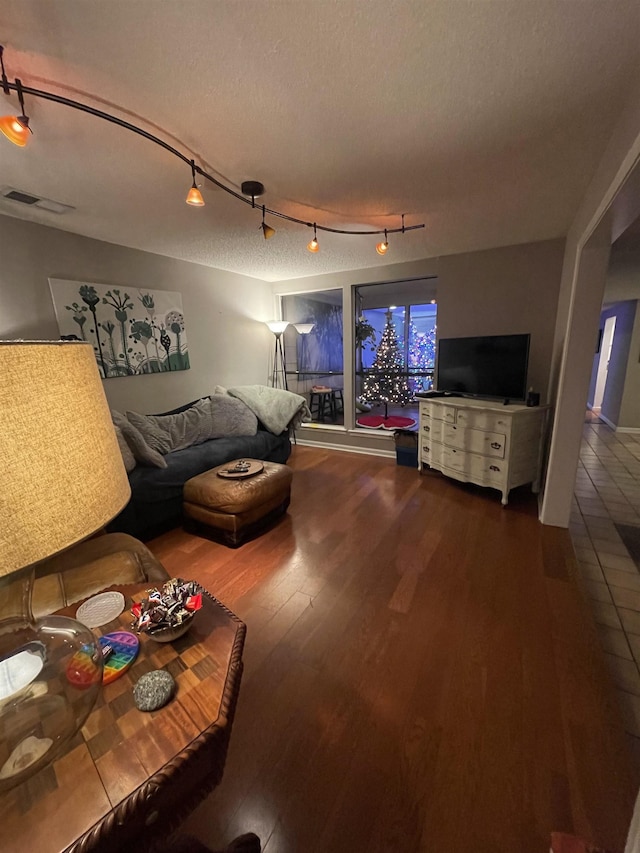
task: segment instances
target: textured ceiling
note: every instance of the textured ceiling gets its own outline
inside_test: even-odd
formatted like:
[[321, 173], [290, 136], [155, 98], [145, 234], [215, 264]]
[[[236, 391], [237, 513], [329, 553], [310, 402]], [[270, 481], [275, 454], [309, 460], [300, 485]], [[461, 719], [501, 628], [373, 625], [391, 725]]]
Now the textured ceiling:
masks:
[[[271, 218], [277, 236], [266, 242], [259, 231], [260, 214], [222, 191], [204, 187], [205, 209], [193, 209], [183, 204], [191, 173], [185, 164], [142, 138], [85, 114], [35, 98], [26, 98], [34, 134], [27, 149], [19, 149], [0, 138], [0, 183], [72, 205], [76, 210], [61, 216], [0, 201], [0, 212], [113, 242], [274, 281], [564, 236], [639, 68], [640, 4], [623, 0], [227, 0], [1, 0], [0, 33], [8, 75], [112, 112], [163, 138], [236, 190], [244, 179], [260, 180], [266, 185], [265, 205], [299, 218], [338, 228], [394, 228], [404, 212], [407, 224], [426, 223], [426, 229], [389, 237], [390, 250], [383, 259], [375, 253], [376, 238], [319, 233], [320, 253], [306, 252], [309, 229]], [[2, 112], [15, 112], [16, 98], [0, 95]]]

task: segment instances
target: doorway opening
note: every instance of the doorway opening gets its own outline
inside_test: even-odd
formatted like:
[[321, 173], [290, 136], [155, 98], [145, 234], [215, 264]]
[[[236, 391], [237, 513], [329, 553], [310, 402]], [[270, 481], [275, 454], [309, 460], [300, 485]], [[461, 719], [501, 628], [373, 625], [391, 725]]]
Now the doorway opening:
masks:
[[613, 316], [606, 319], [604, 327], [601, 334], [601, 339], [599, 349], [599, 357], [593, 401], [591, 408], [595, 413], [599, 414], [601, 409], [607, 380], [612, 345], [615, 333], [616, 317]]

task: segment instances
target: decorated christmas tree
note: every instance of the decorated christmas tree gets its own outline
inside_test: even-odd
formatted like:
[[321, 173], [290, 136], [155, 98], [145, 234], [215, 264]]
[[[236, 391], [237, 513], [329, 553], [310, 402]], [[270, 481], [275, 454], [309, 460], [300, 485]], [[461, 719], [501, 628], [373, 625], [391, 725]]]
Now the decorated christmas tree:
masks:
[[435, 368], [436, 348], [436, 326], [433, 326], [426, 334], [426, 347], [425, 351], [426, 355], [426, 366], [429, 368]]
[[436, 339], [436, 330], [435, 326], [430, 329], [425, 333], [418, 330], [414, 322], [412, 320], [409, 325], [408, 360], [409, 368], [418, 369], [429, 369], [434, 367], [435, 363]]
[[[436, 341], [436, 327], [434, 326], [426, 332], [420, 332], [414, 322], [410, 321], [409, 326], [408, 349], [408, 365], [410, 371], [423, 371], [433, 369], [435, 365]], [[414, 391], [428, 389], [432, 386], [431, 378], [419, 375], [410, 381]]]
[[371, 370], [365, 377], [363, 387], [362, 400], [368, 402], [384, 402], [386, 415], [386, 404], [390, 403], [403, 406], [410, 402], [413, 396], [404, 373], [404, 360], [398, 344], [398, 339], [392, 321], [391, 312], [389, 309], [386, 313], [386, 322]]

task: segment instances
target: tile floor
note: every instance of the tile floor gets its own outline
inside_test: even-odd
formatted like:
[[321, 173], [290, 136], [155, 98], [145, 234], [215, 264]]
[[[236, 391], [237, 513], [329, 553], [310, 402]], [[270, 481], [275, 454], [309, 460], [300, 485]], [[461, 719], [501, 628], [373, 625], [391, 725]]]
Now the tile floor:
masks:
[[640, 434], [617, 433], [589, 412], [585, 422], [570, 525], [570, 531], [586, 591], [590, 599], [604, 652], [617, 688], [624, 721], [636, 762], [640, 767], [640, 571], [629, 555], [615, 527], [614, 522], [640, 526]]

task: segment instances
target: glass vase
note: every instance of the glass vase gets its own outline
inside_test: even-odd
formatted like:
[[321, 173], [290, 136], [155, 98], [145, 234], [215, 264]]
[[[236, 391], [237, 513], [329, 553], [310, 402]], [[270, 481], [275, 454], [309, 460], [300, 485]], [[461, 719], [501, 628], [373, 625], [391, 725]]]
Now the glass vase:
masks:
[[34, 574], [31, 568], [0, 578], [0, 790], [5, 790], [21, 783], [51, 762], [81, 727], [95, 704], [101, 687], [103, 664], [99, 643], [90, 630], [74, 619], [60, 616], [48, 616], [34, 620], [30, 606]]

